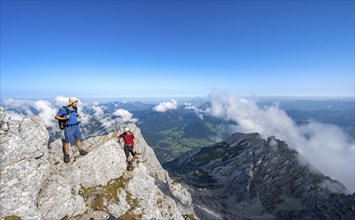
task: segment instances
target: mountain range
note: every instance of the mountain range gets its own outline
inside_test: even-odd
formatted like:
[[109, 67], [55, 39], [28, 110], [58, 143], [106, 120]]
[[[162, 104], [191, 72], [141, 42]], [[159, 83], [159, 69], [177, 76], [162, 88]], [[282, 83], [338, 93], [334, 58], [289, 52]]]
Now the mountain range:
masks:
[[[113, 105], [117, 108], [127, 108], [133, 115], [138, 120], [137, 123], [149, 145], [154, 149], [160, 162], [163, 163], [170, 161], [183, 153], [193, 149], [209, 145], [226, 138], [231, 134], [231, 127], [236, 126], [236, 122], [215, 117], [210, 115], [209, 110], [212, 104], [209, 102], [202, 102], [192, 110], [188, 104], [179, 105], [176, 109], [172, 109], [162, 112], [153, 111], [153, 104], [145, 104], [138, 102], [130, 104], [126, 103], [115, 102], [111, 103], [103, 104], [108, 114], [114, 111]], [[331, 124], [339, 126], [348, 135], [350, 139], [355, 140], [355, 108], [353, 100], [284, 100], [277, 103], [298, 126], [303, 125], [312, 121], [316, 121], [327, 124]], [[257, 103], [260, 107], [269, 106], [274, 103], [270, 101], [261, 101]]]
[[[123, 101], [118, 101], [103, 103], [86, 103], [79, 108], [79, 112], [84, 114], [85, 118], [82, 121], [81, 127], [83, 132], [84, 138], [88, 138], [100, 135], [105, 135], [111, 132], [117, 131], [119, 127], [126, 123], [136, 123], [140, 128], [147, 142], [155, 151], [159, 161], [163, 163], [173, 160], [185, 152], [215, 143], [226, 138], [235, 131], [234, 127], [239, 125], [234, 121], [212, 116], [209, 111], [213, 105], [206, 100], [199, 99], [195, 101], [190, 100], [181, 105], [177, 105], [176, 108], [160, 112], [153, 109], [158, 105], [136, 101], [129, 102]], [[338, 126], [353, 142], [355, 139], [355, 110], [354, 101], [350, 99], [330, 100], [294, 100], [282, 99], [276, 100], [261, 99], [256, 102], [260, 109], [276, 104], [285, 111], [290, 118], [299, 126], [306, 125], [311, 121], [315, 121]], [[50, 110], [51, 116], [43, 112], [43, 108], [38, 108], [38, 104], [30, 104], [27, 100], [23, 105], [14, 100], [15, 104], [11, 106], [11, 102], [4, 102], [3, 108], [7, 111], [23, 116], [26, 115], [43, 115], [53, 120], [56, 109]], [[57, 126], [49, 125], [57, 122], [48, 122], [47, 127], [50, 134], [50, 142], [62, 137], [62, 131]], [[132, 116], [132, 121], [125, 121], [114, 113], [118, 109], [122, 109]]]
[[223, 219], [338, 219], [351, 220], [355, 215], [355, 193], [351, 194], [340, 182], [329, 177], [316, 170], [295, 150], [289, 147], [287, 143], [272, 136], [264, 139], [257, 133], [234, 133], [219, 142], [204, 147], [194, 148], [162, 166], [138, 127], [133, 124], [126, 124], [133, 132], [137, 139], [137, 151], [142, 154], [136, 163], [136, 167], [133, 172], [126, 171], [125, 157], [121, 146], [111, 138], [122, 132], [124, 127], [106, 135], [94, 136], [83, 140], [83, 145], [89, 153], [81, 157], [76, 148], [71, 146], [71, 163], [63, 163], [62, 140], [58, 139], [49, 143], [49, 134], [41, 117], [26, 117], [20, 121], [11, 119], [3, 109], [0, 109], [0, 122], [1, 154], [0, 207], [2, 219], [71, 219], [75, 220], [94, 219], [183, 219], [187, 220], [200, 219], [208, 220]]
[[326, 176], [313, 168], [298, 152], [292, 149], [283, 141], [270, 137], [265, 140], [256, 133], [247, 134], [239, 133], [234, 133], [227, 139], [210, 146], [188, 152], [173, 161], [164, 164], [164, 166], [175, 179], [188, 187], [195, 205], [195, 213], [202, 219], [349, 219], [353, 219], [355, 215], [355, 194], [350, 195], [343, 184]]

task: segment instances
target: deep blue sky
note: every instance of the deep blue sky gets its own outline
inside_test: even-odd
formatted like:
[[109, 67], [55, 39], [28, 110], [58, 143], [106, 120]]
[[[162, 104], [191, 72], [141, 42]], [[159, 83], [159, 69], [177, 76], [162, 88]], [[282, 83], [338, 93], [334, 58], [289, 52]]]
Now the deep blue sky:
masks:
[[243, 96], [354, 96], [354, 1], [76, 1], [1, 1], [1, 98], [42, 98], [62, 95], [84, 97], [94, 97], [201, 96], [206, 96], [213, 89], [223, 90]]

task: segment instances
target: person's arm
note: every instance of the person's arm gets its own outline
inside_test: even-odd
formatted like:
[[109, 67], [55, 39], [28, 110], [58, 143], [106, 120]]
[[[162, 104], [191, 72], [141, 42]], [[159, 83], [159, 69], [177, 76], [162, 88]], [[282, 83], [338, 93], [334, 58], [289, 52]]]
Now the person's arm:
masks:
[[57, 120], [65, 120], [69, 119], [70, 116], [68, 115], [64, 117], [62, 117], [58, 115], [56, 115], [55, 118]]
[[118, 139], [117, 137], [119, 144], [121, 144], [121, 139], [124, 139], [120, 136], [118, 136]]
[[118, 135], [120, 136], [115, 136], [111, 138], [114, 139], [118, 139], [119, 143], [121, 141], [119, 140], [123, 137], [120, 137], [123, 135]]
[[[70, 116], [65, 114], [65, 110], [64, 109], [60, 109], [56, 116], [55, 117], [56, 120], [65, 120], [69, 119]], [[63, 117], [61, 116], [59, 115], [63, 115]]]

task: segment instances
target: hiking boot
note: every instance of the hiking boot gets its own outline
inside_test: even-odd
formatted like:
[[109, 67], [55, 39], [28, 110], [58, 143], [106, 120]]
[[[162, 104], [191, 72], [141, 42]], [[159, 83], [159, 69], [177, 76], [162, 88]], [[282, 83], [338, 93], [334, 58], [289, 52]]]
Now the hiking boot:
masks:
[[81, 149], [79, 151], [80, 155], [86, 155], [87, 153], [85, 150]]
[[65, 154], [64, 158], [64, 162], [67, 163], [71, 162], [70, 161], [70, 157], [69, 154]]

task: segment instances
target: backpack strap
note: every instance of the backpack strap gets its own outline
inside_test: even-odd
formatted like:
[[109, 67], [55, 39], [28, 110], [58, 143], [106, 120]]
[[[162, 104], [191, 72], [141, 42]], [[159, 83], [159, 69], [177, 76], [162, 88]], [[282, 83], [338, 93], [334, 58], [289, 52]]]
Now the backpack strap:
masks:
[[[69, 115], [69, 107], [67, 106], [63, 106], [63, 107], [66, 111], [66, 115]], [[78, 109], [77, 107], [78, 106], [74, 107], [75, 112], [77, 113]]]
[[69, 110], [68, 106], [63, 106], [63, 107], [66, 111], [66, 115], [69, 115]]

